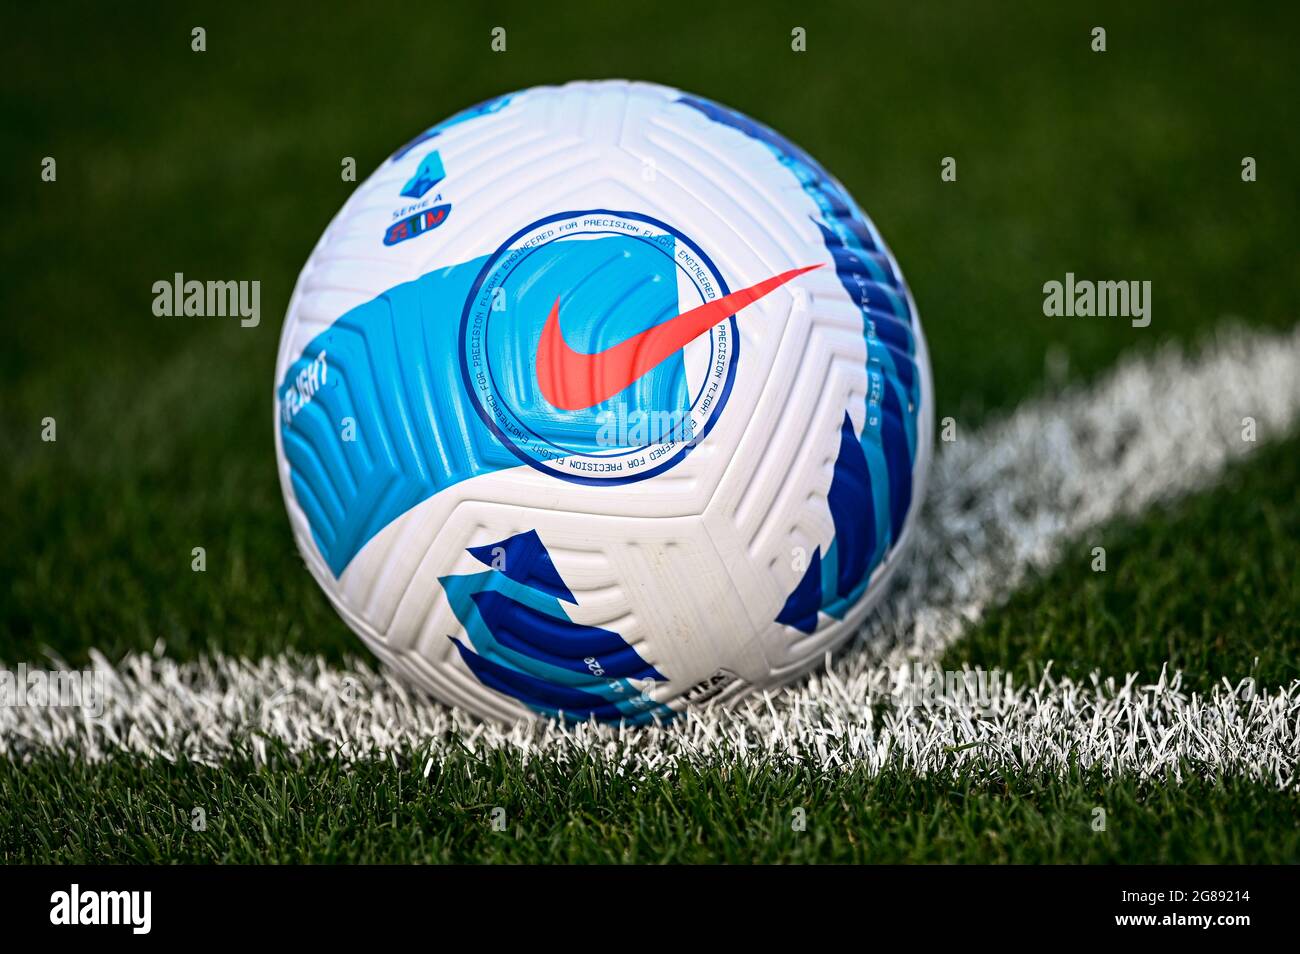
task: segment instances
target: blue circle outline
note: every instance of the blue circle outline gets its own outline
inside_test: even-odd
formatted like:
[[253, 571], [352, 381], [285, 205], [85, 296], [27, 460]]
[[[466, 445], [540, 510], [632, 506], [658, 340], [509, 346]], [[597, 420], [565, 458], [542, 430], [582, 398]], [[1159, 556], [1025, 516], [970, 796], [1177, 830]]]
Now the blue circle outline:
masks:
[[[521, 415], [510, 408], [515, 423], [537, 440], [561, 452], [561, 456], [583, 455], [593, 459], [616, 460], [644, 452], [655, 444], [648, 444], [603, 455], [589, 454], [567, 448], [533, 430]], [[553, 243], [566, 241], [578, 235], [616, 234], [618, 233], [584, 231], [570, 232], [530, 249], [499, 278], [498, 287], [504, 286], [507, 279], [532, 255]], [[667, 257], [671, 266], [683, 273], [703, 299], [703, 292], [695, 278], [686, 271], [685, 267], [676, 263], [674, 259], [644, 236], [623, 236], [650, 246]], [[692, 396], [688, 413], [696, 408], [702, 399], [707, 386], [707, 374], [698, 392]], [[488, 348], [489, 327], [491, 309], [484, 323], [484, 350]], [[497, 393], [501, 391], [492, 368], [488, 366], [486, 371]], [[716, 347], [710, 339], [710, 354], [706, 367], [713, 367]], [[716, 276], [720, 284], [722, 276]]]
[[561, 212], [537, 220], [514, 233], [486, 258], [467, 295], [462, 310], [458, 340], [458, 360], [461, 370], [463, 387], [480, 418], [506, 449], [522, 462], [542, 473], [582, 485], [620, 485], [637, 482], [657, 475], [679, 463], [708, 435], [727, 403], [734, 381], [740, 348], [737, 319], [734, 313], [729, 320], [732, 330], [732, 354], [725, 383], [717, 405], [700, 434], [685, 444], [680, 452], [670, 459], [646, 471], [620, 477], [601, 478], [568, 473], [545, 466], [518, 448], [494, 421], [474, 392], [466, 357], [467, 329], [472, 304], [500, 256], [516, 241], [530, 231], [560, 220], [586, 215], [605, 214], [648, 223], [670, 233], [685, 244], [701, 258], [718, 281], [722, 297], [730, 293], [725, 279], [709, 257], [695, 242], [675, 228], [651, 216], [633, 212], [605, 209], [591, 209]]

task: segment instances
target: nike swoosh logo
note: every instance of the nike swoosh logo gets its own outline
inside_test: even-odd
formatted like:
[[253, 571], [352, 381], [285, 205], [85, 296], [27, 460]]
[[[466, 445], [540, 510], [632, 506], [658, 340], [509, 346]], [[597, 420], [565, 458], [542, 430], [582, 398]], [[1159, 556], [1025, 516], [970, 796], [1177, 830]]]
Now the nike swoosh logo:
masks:
[[684, 312], [600, 352], [592, 354], [576, 352], [564, 341], [559, 322], [560, 297], [556, 299], [543, 330], [537, 353], [537, 376], [542, 394], [551, 405], [561, 410], [574, 411], [592, 407], [623, 390], [708, 330], [796, 277], [822, 266], [818, 264], [787, 271]]

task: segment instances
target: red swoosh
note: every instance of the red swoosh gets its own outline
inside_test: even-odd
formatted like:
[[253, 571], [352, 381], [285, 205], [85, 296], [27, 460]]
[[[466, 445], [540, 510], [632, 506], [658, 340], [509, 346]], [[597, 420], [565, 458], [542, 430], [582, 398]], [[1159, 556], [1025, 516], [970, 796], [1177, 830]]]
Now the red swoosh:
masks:
[[591, 407], [620, 392], [690, 342], [747, 306], [800, 275], [817, 268], [819, 264], [786, 271], [756, 284], [695, 307], [595, 354], [578, 353], [565, 344], [559, 322], [560, 297], [556, 299], [543, 330], [537, 352], [537, 375], [542, 395], [557, 409], [571, 411]]

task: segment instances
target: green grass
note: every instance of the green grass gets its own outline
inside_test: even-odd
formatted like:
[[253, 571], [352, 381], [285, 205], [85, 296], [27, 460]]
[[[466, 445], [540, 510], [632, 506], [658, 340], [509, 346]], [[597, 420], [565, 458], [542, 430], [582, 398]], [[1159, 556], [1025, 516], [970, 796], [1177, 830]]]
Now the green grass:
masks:
[[[47, 648], [79, 665], [94, 646], [112, 657], [165, 640], [168, 654], [309, 652], [337, 661], [358, 648], [302, 566], [291, 540], [274, 468], [271, 397], [278, 328], [296, 275], [320, 231], [354, 186], [339, 179], [341, 158], [353, 156], [363, 176], [419, 129], [485, 97], [543, 82], [618, 76], [667, 82], [737, 107], [797, 140], [840, 178], [879, 224], [913, 286], [932, 351], [939, 412], [973, 427], [1041, 391], [1048, 351], [1066, 356], [1071, 379], [1094, 378], [1124, 352], [1199, 339], [1229, 315], [1251, 326], [1291, 327], [1300, 295], [1294, 212], [1300, 205], [1300, 129], [1295, 122], [1295, 5], [1110, 3], [1077, 10], [923, 2], [873, 10], [855, 2], [694, 6], [687, 15], [652, 4], [547, 7], [315, 4], [308, 15], [274, 4], [193, 12], [155, 0], [140, 4], [23, 4], [3, 13], [0, 176], [0, 462], [0, 662], [38, 659]], [[0, 860], [743, 860], [1296, 861], [1296, 797], [1240, 782], [1139, 785], [1096, 778], [933, 781], [732, 765], [629, 784], [599, 764], [574, 771], [498, 758], [454, 764], [431, 780], [384, 762], [345, 769], [325, 758], [255, 770], [246, 759], [215, 769], [122, 758], [94, 767], [50, 755], [23, 766], [0, 762]], [[1235, 469], [1229, 487], [1098, 532], [1111, 567], [1091, 575], [1085, 539], [1076, 558], [1021, 591], [947, 658], [1031, 672], [1049, 657], [1067, 672], [1153, 670], [1171, 658], [1199, 685], [1251, 673], [1272, 684], [1297, 676], [1297, 444], [1293, 441]], [[262, 281], [262, 325], [154, 318], [151, 285], [179, 271], [190, 277]], [[1151, 280], [1153, 324], [1043, 318], [1041, 286], [1070, 270], [1082, 278]], [[482, 813], [504, 805], [514, 833], [490, 833]], [[489, 29], [507, 27], [508, 53], [489, 52]], [[1090, 52], [1089, 30], [1107, 27], [1109, 52]], [[809, 832], [788, 831], [792, 807], [808, 809]], [[789, 51], [791, 27], [808, 29], [808, 53]], [[193, 806], [210, 810], [207, 833], [188, 829]], [[1111, 813], [1108, 833], [1087, 827], [1095, 805]], [[958, 159], [958, 182], [939, 181], [942, 157]], [[39, 181], [42, 157], [58, 159], [57, 183]], [[190, 29], [207, 28], [208, 52], [190, 52]], [[1260, 181], [1241, 182], [1240, 160], [1256, 157]], [[39, 440], [44, 417], [57, 418], [58, 442]], [[194, 546], [207, 548], [207, 572], [190, 572]]]
[[[1220, 487], [1133, 519], [1102, 527], [1075, 543], [1056, 570], [1034, 579], [948, 651], [943, 663], [946, 669], [969, 665], [1007, 670], [1034, 683], [1049, 659], [1056, 674], [1085, 677], [1095, 669], [1119, 677], [1134, 671], [1154, 680], [1165, 662], [1184, 670], [1186, 687], [1203, 691], [1225, 677], [1233, 683], [1252, 675], [1261, 687], [1285, 684], [1300, 677], [1300, 509], [1295, 495], [1300, 484], [1300, 439], [1260, 449], [1258, 456], [1231, 469]], [[1093, 546], [1106, 548], [1107, 569], [1103, 574], [1091, 571]]]
[[[552, 13], [536, 5], [498, 14], [470, 6], [382, 11], [342, 5], [314, 10], [309, 40], [294, 13], [277, 7], [185, 13], [173, 6], [38, 5], [9, 11], [0, 49], [9, 68], [0, 103], [7, 144], [0, 156], [3, 346], [0, 350], [0, 450], [10, 482], [0, 501], [0, 576], [13, 583], [0, 608], [0, 660], [16, 660], [50, 647], [77, 661], [94, 645], [112, 655], [165, 640], [170, 653], [189, 657], [214, 644], [244, 654], [294, 647], [338, 660], [354, 643], [302, 569], [289, 536], [273, 465], [271, 394], [278, 325], [296, 274], [319, 232], [353, 187], [339, 179], [341, 157], [355, 156], [362, 174], [431, 121], [506, 89], [576, 77], [623, 76], [669, 81], [743, 109], [795, 138], [838, 175], [878, 221], [913, 284], [933, 356], [939, 410], [970, 425], [1037, 392], [1049, 348], [1063, 349], [1074, 377], [1094, 376], [1123, 351], [1198, 336], [1230, 313], [1256, 325], [1290, 326], [1300, 294], [1291, 211], [1300, 206], [1300, 136], [1288, 113], [1294, 92], [1290, 45], [1300, 14], [1206, 5], [1171, 21], [1162, 5], [1116, 5], [1087, 15], [1027, 13], [1017, 5], [910, 4], [883, 15], [846, 2], [801, 9], [750, 4], [744, 14], [699, 8], [685, 21], [643, 4], [610, 16], [568, 17], [557, 36]], [[1065, 274], [1153, 281], [1153, 325], [1138, 331], [1121, 321], [1045, 319], [1040, 286]], [[151, 284], [174, 274], [262, 280], [262, 324], [154, 318]], [[1092, 54], [1087, 35], [1094, 22], [1108, 26], [1109, 52]], [[789, 52], [791, 18], [808, 29], [808, 53]], [[508, 53], [490, 53], [488, 31], [499, 22], [508, 28]], [[190, 52], [189, 30], [201, 21], [208, 31], [208, 52]], [[1257, 157], [1260, 181], [1241, 183], [1240, 156]], [[958, 158], [958, 182], [940, 182], [939, 160]], [[40, 159], [58, 159], [58, 182], [39, 181]], [[207, 548], [207, 574], [189, 572], [194, 546]], [[58, 420], [57, 444], [38, 439], [44, 416]]]
[[[346, 766], [323, 757], [292, 768], [255, 769], [248, 759], [235, 759], [218, 769], [121, 757], [98, 766], [48, 756], [20, 769], [0, 763], [0, 862], [443, 862], [476, 863], [794, 862], [1167, 863], [1300, 862], [1297, 794], [1234, 781], [1109, 780], [1086, 772], [1058, 778], [964, 776], [949, 780], [902, 774], [829, 773], [812, 766], [733, 764], [676, 769], [633, 782], [600, 758], [566, 766], [499, 753], [454, 757], [425, 778], [420, 757]], [[1097, 808], [1104, 809], [1106, 831], [1092, 830]], [[504, 809], [504, 831], [492, 826], [495, 808]], [[204, 812], [206, 830], [194, 831], [195, 808]], [[793, 830], [798, 809], [804, 811], [805, 831]]]

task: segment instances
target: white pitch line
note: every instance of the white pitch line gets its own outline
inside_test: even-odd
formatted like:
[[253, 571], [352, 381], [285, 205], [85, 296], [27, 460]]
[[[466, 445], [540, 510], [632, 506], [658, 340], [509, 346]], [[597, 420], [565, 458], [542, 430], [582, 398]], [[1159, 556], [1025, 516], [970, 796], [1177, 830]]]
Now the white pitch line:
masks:
[[[1072, 388], [1054, 398], [1024, 405], [1005, 420], [940, 447], [906, 575], [865, 628], [858, 644], [867, 660], [887, 651], [889, 661], [933, 656], [956, 639], [992, 605], [1002, 602], [1032, 570], [1049, 568], [1063, 558], [1062, 546], [1077, 545], [1068, 558], [1088, 573], [1092, 547], [1106, 543], [1088, 534], [1112, 519], [1139, 515], [1154, 505], [1212, 486], [1228, 465], [1264, 443], [1288, 436], [1300, 420], [1300, 325], [1278, 335], [1232, 327], [1219, 332], [1193, 356], [1171, 344], [1148, 356], [1127, 357], [1094, 386]], [[1255, 420], [1256, 443], [1243, 439], [1246, 417]]]
[[503, 730], [418, 696], [361, 663], [343, 670], [303, 657], [271, 657], [252, 662], [218, 655], [187, 664], [139, 653], [120, 663], [111, 678], [104, 717], [97, 722], [72, 709], [7, 709], [0, 753], [22, 758], [55, 750], [98, 761], [124, 750], [170, 760], [186, 757], [214, 765], [239, 748], [265, 762], [274, 740], [293, 753], [319, 752], [353, 759], [400, 753], [424, 768], [455, 753], [457, 739], [472, 748], [503, 748], [568, 763], [592, 754], [605, 756], [630, 775], [671, 771], [679, 759], [702, 765], [725, 759], [815, 760], [827, 769], [900, 770], [923, 774], [960, 772], [1059, 774], [1075, 766], [1140, 777], [1241, 776], [1285, 788], [1294, 786], [1300, 745], [1300, 680], [1282, 688], [1258, 691], [1247, 680], [1199, 694], [1186, 691], [1178, 674], [1144, 687], [1131, 677], [1123, 682], [1042, 678], [1036, 686], [1015, 686], [996, 675], [977, 702], [959, 691], [920, 695], [923, 684], [912, 669], [846, 678], [835, 671], [817, 673], [797, 690], [747, 700], [734, 709], [708, 711], [660, 728], [624, 729], [586, 724], [566, 731], [544, 720]]
[[544, 721], [506, 729], [482, 723], [413, 694], [360, 660], [341, 668], [293, 655], [245, 661], [218, 655], [180, 664], [159, 654], [133, 654], [114, 666], [95, 656], [109, 684], [101, 719], [71, 708], [0, 707], [0, 754], [21, 758], [55, 749], [95, 760], [125, 750], [171, 759], [189, 757], [216, 765], [238, 746], [265, 757], [271, 739], [298, 753], [314, 750], [356, 758], [401, 751], [434, 762], [451, 753], [453, 738], [472, 746], [502, 746], [565, 760], [589, 751], [603, 754], [633, 773], [670, 769], [676, 759], [773, 756], [876, 771], [950, 772], [974, 764], [992, 771], [1060, 772], [1074, 764], [1137, 776], [1230, 773], [1290, 788], [1300, 756], [1300, 682], [1256, 692], [1246, 683], [1217, 686], [1205, 696], [1185, 691], [1179, 673], [1150, 686], [1104, 680], [1043, 679], [1037, 686], [1019, 687], [1000, 681], [979, 708], [943, 692], [923, 705], [899, 705], [898, 674], [916, 684], [908, 660], [930, 659], [1012, 591], [1030, 570], [1054, 565], [1071, 542], [1082, 549], [1072, 556], [1086, 573], [1091, 542], [1083, 538], [1097, 525], [1213, 484], [1227, 464], [1258, 446], [1242, 439], [1243, 418], [1254, 417], [1260, 442], [1284, 437], [1300, 418], [1300, 327], [1282, 335], [1230, 330], [1215, 337], [1195, 358], [1170, 346], [1149, 357], [1126, 360], [1096, 384], [1027, 405], [1006, 419], [941, 447], [906, 573], [856, 644], [797, 686], [746, 700], [733, 709], [709, 709], [663, 728], [629, 729], [593, 726], [564, 730]]

